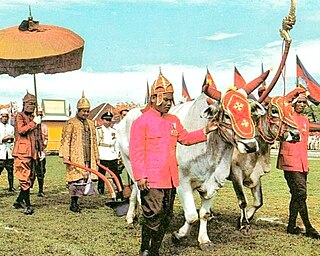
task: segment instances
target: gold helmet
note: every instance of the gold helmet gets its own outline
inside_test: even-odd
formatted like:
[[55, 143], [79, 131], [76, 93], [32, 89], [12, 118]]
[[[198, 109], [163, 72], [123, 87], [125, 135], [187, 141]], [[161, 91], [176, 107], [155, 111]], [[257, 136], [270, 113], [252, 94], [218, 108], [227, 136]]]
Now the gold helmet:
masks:
[[32, 101], [35, 102], [36, 102], [36, 100], [35, 96], [31, 94], [30, 94], [28, 91], [26, 95], [25, 95], [23, 99], [23, 103]]
[[78, 100], [77, 105], [77, 109], [88, 109], [86, 108], [90, 109], [91, 105], [90, 107], [90, 103], [89, 100], [84, 96], [84, 92], [83, 90], [81, 99]]
[[157, 95], [157, 103], [155, 104], [159, 105], [162, 103], [163, 99], [163, 94], [166, 93], [174, 93], [173, 85], [169, 81], [167, 78], [165, 78], [160, 70], [159, 76], [158, 76], [157, 80], [155, 80], [151, 88], [151, 95]]

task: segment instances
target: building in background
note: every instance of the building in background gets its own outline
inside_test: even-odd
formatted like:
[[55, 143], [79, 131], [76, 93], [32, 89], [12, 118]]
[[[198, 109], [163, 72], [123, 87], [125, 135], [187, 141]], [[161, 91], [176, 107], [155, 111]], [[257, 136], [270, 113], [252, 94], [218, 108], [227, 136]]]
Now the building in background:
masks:
[[42, 122], [46, 124], [48, 128], [48, 141], [47, 152], [50, 154], [56, 154], [59, 150], [62, 131], [66, 121], [69, 120], [71, 114], [66, 105], [66, 101], [64, 100], [47, 99], [43, 99], [41, 104], [43, 111], [44, 116], [43, 117]]

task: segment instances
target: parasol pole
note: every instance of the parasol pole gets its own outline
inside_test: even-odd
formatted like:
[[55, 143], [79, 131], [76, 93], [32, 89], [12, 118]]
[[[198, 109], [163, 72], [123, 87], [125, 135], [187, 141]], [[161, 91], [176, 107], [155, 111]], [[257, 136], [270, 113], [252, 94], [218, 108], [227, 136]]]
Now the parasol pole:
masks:
[[[33, 74], [34, 86], [34, 90], [36, 101], [36, 114], [38, 117], [38, 103], [37, 96], [36, 81], [36, 76], [37, 75]], [[28, 16], [29, 26], [33, 21], [33, 19], [31, 11], [31, 7], [29, 4], [29, 18]]]
[[[41, 123], [39, 124], [37, 124], [36, 129], [37, 129], [36, 142], [36, 149], [39, 151], [37, 152], [41, 152], [40, 147], [40, 142], [43, 143], [42, 132]], [[37, 117], [39, 113], [38, 110], [38, 102], [37, 97], [36, 80], [36, 76], [37, 75], [33, 74], [34, 86], [34, 91], [36, 102], [36, 115]]]
[[34, 90], [36, 101], [36, 115], [38, 115], [38, 103], [37, 96], [36, 81], [36, 76], [37, 75], [33, 74], [34, 86]]

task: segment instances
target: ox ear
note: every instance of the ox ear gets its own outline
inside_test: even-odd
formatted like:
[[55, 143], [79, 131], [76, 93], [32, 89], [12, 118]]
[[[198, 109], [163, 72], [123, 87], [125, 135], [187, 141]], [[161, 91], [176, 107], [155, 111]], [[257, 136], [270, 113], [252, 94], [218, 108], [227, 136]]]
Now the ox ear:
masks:
[[213, 99], [209, 98], [207, 98], [206, 101], [208, 105], [214, 105], [215, 103], [215, 101]]
[[218, 111], [219, 109], [218, 104], [212, 104], [214, 105], [210, 105], [204, 109], [202, 111], [200, 115], [201, 118], [212, 119], [216, 119], [217, 113], [218, 115]]
[[248, 100], [251, 108], [251, 112], [252, 116], [259, 117], [257, 116], [262, 116], [266, 114], [266, 110], [263, 105], [259, 103], [256, 101], [252, 100]]

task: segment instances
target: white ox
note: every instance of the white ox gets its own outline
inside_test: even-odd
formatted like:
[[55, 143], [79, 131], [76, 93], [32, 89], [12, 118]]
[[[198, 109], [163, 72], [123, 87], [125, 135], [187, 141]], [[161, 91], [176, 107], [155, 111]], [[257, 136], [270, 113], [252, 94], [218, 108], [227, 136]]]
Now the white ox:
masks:
[[[230, 173], [231, 162], [234, 146], [243, 153], [255, 152], [258, 148], [256, 140], [240, 138], [233, 130], [230, 125], [231, 119], [225, 111], [223, 114], [218, 109], [220, 104], [216, 103], [210, 112], [203, 113], [208, 115], [217, 114], [212, 117], [218, 119], [218, 115], [223, 115], [222, 120], [219, 120], [219, 128], [208, 135], [207, 142], [189, 146], [177, 145], [177, 153], [179, 168], [179, 174], [180, 184], [177, 190], [178, 195], [184, 209], [185, 221], [184, 225], [177, 231], [173, 233], [173, 239], [180, 239], [189, 235], [193, 224], [200, 219], [200, 224], [198, 236], [198, 241], [201, 249], [205, 249], [212, 245], [207, 233], [207, 222], [211, 216], [211, 209], [213, 198], [216, 193], [225, 183]], [[202, 127], [206, 124], [206, 120], [196, 116], [204, 107], [206, 103], [205, 95], [202, 95], [188, 105], [176, 106], [170, 112], [178, 116], [184, 126], [188, 130], [193, 130]], [[201, 205], [198, 213], [193, 194], [194, 190], [199, 193], [201, 200]], [[263, 112], [261, 107], [255, 110]]]
[[[231, 173], [229, 179], [233, 182], [233, 186], [237, 197], [241, 213], [238, 223], [238, 227], [243, 234], [250, 234], [250, 225], [255, 213], [263, 204], [263, 199], [261, 183], [261, 177], [271, 170], [270, 161], [270, 150], [271, 146], [276, 140], [285, 141], [298, 141], [300, 137], [299, 131], [295, 122], [292, 117], [292, 107], [287, 101], [285, 97], [277, 96], [270, 99], [266, 109], [266, 114], [262, 116], [253, 116], [256, 127], [256, 138], [259, 144], [259, 151], [248, 154], [243, 154], [236, 150], [234, 152], [232, 159]], [[244, 187], [250, 188], [254, 200], [250, 208], [248, 209], [248, 203], [244, 191]]]
[[[222, 107], [224, 98], [221, 99], [221, 94], [215, 95], [214, 99], [219, 100], [208, 107], [209, 97], [202, 93], [196, 100], [173, 107], [170, 112], [178, 116], [181, 122], [186, 129], [190, 131], [204, 127], [208, 121], [205, 117], [215, 119], [218, 127], [218, 129], [210, 133], [206, 142], [190, 146], [177, 145], [177, 155], [179, 167], [179, 173], [180, 185], [177, 189], [178, 194], [183, 206], [186, 220], [185, 224], [180, 228], [178, 232], [174, 232], [174, 238], [179, 239], [189, 234], [193, 223], [200, 219], [200, 228], [198, 238], [199, 244], [202, 249], [212, 244], [207, 234], [207, 222], [210, 215], [210, 208], [212, 204], [213, 197], [219, 188], [223, 186], [230, 173], [231, 162], [234, 146], [242, 153], [255, 152], [259, 148], [256, 140], [252, 138], [246, 139], [239, 137], [234, 131], [233, 127], [242, 124], [234, 124], [235, 120], [229, 116], [229, 110]], [[140, 109], [132, 109], [120, 123], [118, 127], [119, 148], [122, 156], [123, 162], [130, 176], [133, 177], [129, 156], [129, 137], [131, 125], [134, 120], [141, 115]], [[130, 199], [130, 204], [127, 216], [128, 225], [134, 222], [138, 190], [135, 183]], [[248, 84], [246, 92], [249, 93], [258, 86], [267, 76], [269, 72], [267, 70], [262, 76]], [[193, 195], [194, 190], [198, 191], [202, 199], [201, 208], [198, 214], [194, 200]], [[254, 114], [258, 115], [265, 111], [258, 103], [254, 103], [260, 106], [253, 108], [257, 111], [262, 111]], [[251, 121], [251, 113], [248, 106], [244, 115]], [[199, 114], [203, 113], [202, 118]]]

